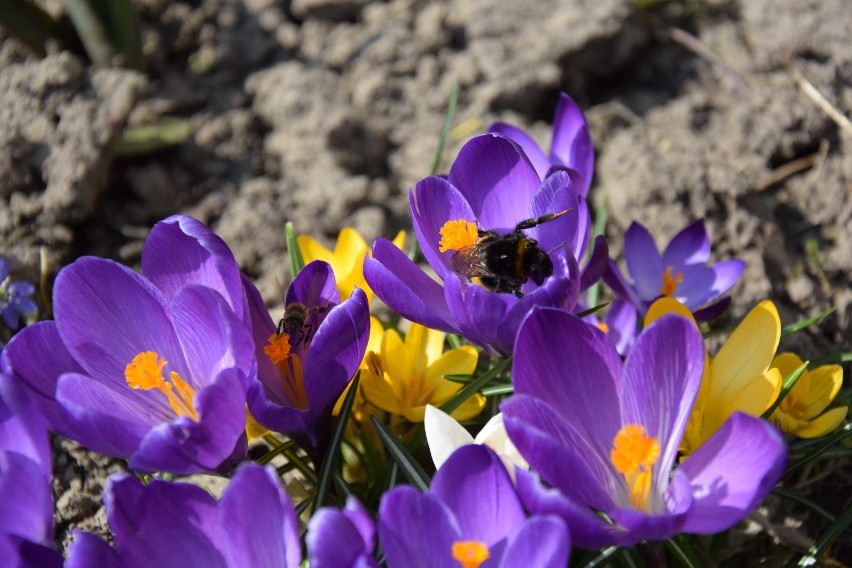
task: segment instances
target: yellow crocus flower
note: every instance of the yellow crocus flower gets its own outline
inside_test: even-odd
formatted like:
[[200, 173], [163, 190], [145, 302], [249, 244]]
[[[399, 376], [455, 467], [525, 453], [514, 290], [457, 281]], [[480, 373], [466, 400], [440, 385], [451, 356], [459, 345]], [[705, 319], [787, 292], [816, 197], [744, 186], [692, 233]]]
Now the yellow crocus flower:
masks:
[[[396, 330], [385, 330], [379, 352], [368, 352], [366, 359], [366, 368], [361, 371], [361, 393], [368, 404], [386, 412], [404, 417], [411, 422], [423, 422], [427, 403], [439, 407], [448, 401], [461, 389], [462, 385], [444, 378], [447, 374], [471, 374], [476, 368], [478, 353], [472, 346], [464, 346], [444, 352], [445, 333], [412, 323], [404, 341]], [[469, 420], [481, 412], [485, 404], [485, 398], [476, 393], [451, 414], [459, 421]]]
[[[843, 371], [841, 365], [823, 365], [810, 370], [805, 370], [796, 383], [770, 417], [770, 421], [785, 433], [804, 438], [815, 438], [829, 433], [838, 427], [847, 416], [848, 406], [837, 407], [824, 412], [838, 394], [843, 381]], [[803, 364], [801, 358], [792, 353], [782, 353], [775, 357], [771, 366], [777, 369], [782, 376], [786, 377]]]
[[[306, 235], [298, 235], [297, 240], [299, 249], [306, 264], [315, 260], [321, 260], [330, 264], [335, 275], [341, 298], [348, 298], [356, 285], [366, 293], [368, 302], [372, 302], [373, 293], [365, 281], [363, 274], [363, 266], [365, 257], [369, 254], [369, 248], [365, 240], [354, 228], [346, 227], [339, 234], [333, 251], [326, 248], [317, 241]], [[400, 250], [404, 245], [405, 231], [400, 231], [392, 241]]]
[[[715, 433], [733, 413], [738, 411], [758, 417], [771, 407], [779, 395], [783, 376], [779, 369], [771, 366], [780, 340], [781, 324], [777, 310], [771, 301], [764, 301], [751, 310], [712, 359], [706, 355], [705, 369], [700, 389], [681, 444], [681, 452], [688, 455], [697, 449]], [[661, 298], [650, 307], [645, 320], [645, 326], [666, 313], [677, 313], [695, 321], [688, 309], [672, 298]]]

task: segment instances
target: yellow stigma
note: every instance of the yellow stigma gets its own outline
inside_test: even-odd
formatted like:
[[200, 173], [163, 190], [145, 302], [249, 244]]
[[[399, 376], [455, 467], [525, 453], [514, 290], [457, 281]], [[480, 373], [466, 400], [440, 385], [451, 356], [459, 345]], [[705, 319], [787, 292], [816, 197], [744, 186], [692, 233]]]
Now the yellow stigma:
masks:
[[672, 274], [673, 270], [673, 266], [668, 266], [662, 276], [663, 283], [660, 289], [660, 295], [669, 297], [673, 297], [678, 285], [683, 281], [683, 272], [679, 272], [673, 276]]
[[268, 339], [269, 344], [264, 347], [264, 352], [278, 370], [284, 393], [291, 405], [297, 409], [304, 410], [308, 408], [308, 400], [304, 384], [304, 375], [300, 357], [290, 352], [289, 336], [285, 334], [278, 336], [274, 332]]
[[167, 365], [167, 361], [155, 352], [145, 351], [137, 354], [125, 369], [125, 379], [129, 387], [135, 390], [157, 390], [165, 395], [172, 409], [177, 416], [188, 416], [197, 422], [199, 418], [194, 406], [195, 389], [183, 380], [178, 373], [173, 371], [168, 374], [171, 382], [167, 382], [163, 374], [163, 368]]
[[593, 325], [604, 333], [608, 333], [609, 331], [609, 327], [606, 323], [602, 322], [600, 322]]
[[475, 223], [471, 223], [463, 219], [459, 219], [454, 221], [446, 221], [439, 231], [442, 237], [439, 243], [439, 251], [443, 253], [449, 250], [460, 250], [461, 248], [475, 244], [479, 233]]
[[264, 346], [264, 352], [272, 362], [272, 363], [277, 365], [286, 360], [290, 352], [289, 335], [283, 334], [279, 336], [275, 333], [270, 336], [268, 340], [268, 345]]
[[480, 541], [458, 541], [453, 543], [452, 548], [452, 555], [462, 568], [477, 568], [489, 558], [490, 554], [486, 545]]
[[624, 475], [630, 495], [630, 504], [640, 510], [650, 512], [650, 495], [652, 476], [652, 467], [658, 459], [660, 454], [660, 445], [657, 439], [646, 435], [644, 426], [636, 424], [630, 424], [621, 428], [614, 438], [611, 454], [611, 461], [618, 472]]

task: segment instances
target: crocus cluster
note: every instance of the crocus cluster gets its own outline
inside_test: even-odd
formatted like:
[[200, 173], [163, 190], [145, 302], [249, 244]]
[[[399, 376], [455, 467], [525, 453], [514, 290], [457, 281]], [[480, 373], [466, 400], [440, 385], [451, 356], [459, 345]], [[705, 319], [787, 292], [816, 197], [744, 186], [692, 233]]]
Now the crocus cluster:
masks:
[[[523, 130], [501, 122], [465, 143], [447, 175], [423, 179], [409, 190], [412, 224], [426, 268], [402, 251], [402, 238], [368, 243], [350, 227], [343, 230], [333, 251], [303, 234], [297, 241], [307, 263], [295, 270], [283, 304], [272, 313], [225, 243], [201, 222], [180, 214], [155, 224], [143, 247], [140, 272], [102, 258], [82, 257], [59, 271], [53, 288], [52, 319], [27, 325], [0, 353], [0, 558], [19, 566], [173, 566], [353, 568], [566, 567], [573, 548], [646, 547], [668, 540], [681, 551], [691, 534], [714, 535], [729, 530], [753, 511], [783, 476], [794, 439], [829, 436], [846, 421], [848, 407], [834, 403], [843, 382], [840, 365], [809, 366], [795, 353], [777, 353], [783, 330], [776, 306], [767, 300], [754, 306], [716, 349], [704, 338], [708, 323], [733, 305], [732, 290], [745, 265], [740, 259], [711, 262], [709, 233], [701, 219], [682, 229], [660, 252], [650, 232], [636, 221], [623, 237], [625, 276], [602, 235], [593, 236], [589, 194], [594, 172], [594, 149], [582, 111], [569, 96], [561, 95], [547, 153]], [[124, 461], [130, 471], [110, 478], [103, 497], [111, 538], [76, 531], [64, 559], [53, 542], [49, 430]], [[0, 258], [0, 315], [10, 328], [36, 312], [31, 284], [8, 282], [8, 265]], [[219, 496], [179, 477], [199, 472], [229, 478]], [[611, 302], [592, 305], [604, 283]], [[374, 296], [395, 312], [389, 317]]]

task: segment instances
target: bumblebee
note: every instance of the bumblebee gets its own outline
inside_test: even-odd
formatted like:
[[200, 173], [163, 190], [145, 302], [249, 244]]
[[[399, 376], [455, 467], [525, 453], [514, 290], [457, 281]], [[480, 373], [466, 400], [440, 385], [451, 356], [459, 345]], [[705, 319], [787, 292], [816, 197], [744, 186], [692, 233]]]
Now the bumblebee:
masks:
[[280, 338], [284, 334], [288, 335], [291, 347], [295, 348], [301, 343], [309, 343], [311, 338], [314, 326], [310, 321], [311, 315], [315, 313], [321, 313], [325, 312], [327, 308], [323, 306], [317, 306], [308, 308], [303, 304], [294, 302], [285, 306], [285, 311], [276, 328], [276, 337]]
[[537, 241], [528, 237], [522, 232], [552, 220], [573, 210], [570, 208], [560, 212], [548, 214], [519, 222], [513, 232], [501, 235], [495, 230], [479, 230], [476, 243], [460, 248], [449, 260], [454, 271], [470, 279], [475, 279], [486, 289], [493, 292], [511, 293], [518, 297], [522, 297], [521, 287], [530, 279], [538, 285], [542, 285], [545, 279], [553, 274], [553, 264], [547, 252], [538, 246]]

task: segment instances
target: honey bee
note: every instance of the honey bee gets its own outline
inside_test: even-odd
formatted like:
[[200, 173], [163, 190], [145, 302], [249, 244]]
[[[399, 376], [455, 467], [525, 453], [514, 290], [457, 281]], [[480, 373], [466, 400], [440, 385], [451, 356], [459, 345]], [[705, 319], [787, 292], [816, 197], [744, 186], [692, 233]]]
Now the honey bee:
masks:
[[552, 213], [519, 222], [513, 232], [501, 235], [495, 230], [479, 230], [476, 243], [458, 249], [450, 260], [453, 270], [470, 279], [477, 279], [480, 284], [489, 291], [511, 293], [518, 297], [522, 297], [521, 287], [531, 278], [538, 285], [542, 285], [545, 279], [553, 274], [553, 264], [547, 252], [538, 246], [537, 241], [526, 236], [522, 231], [535, 227], [568, 213], [572, 208], [556, 213]]
[[309, 308], [301, 303], [293, 302], [286, 306], [283, 316], [279, 321], [276, 330], [276, 337], [280, 338], [284, 334], [289, 335], [291, 347], [295, 348], [301, 343], [309, 343], [314, 329], [314, 324], [310, 323], [310, 316], [315, 313], [323, 313], [328, 309], [324, 306], [316, 306]]

